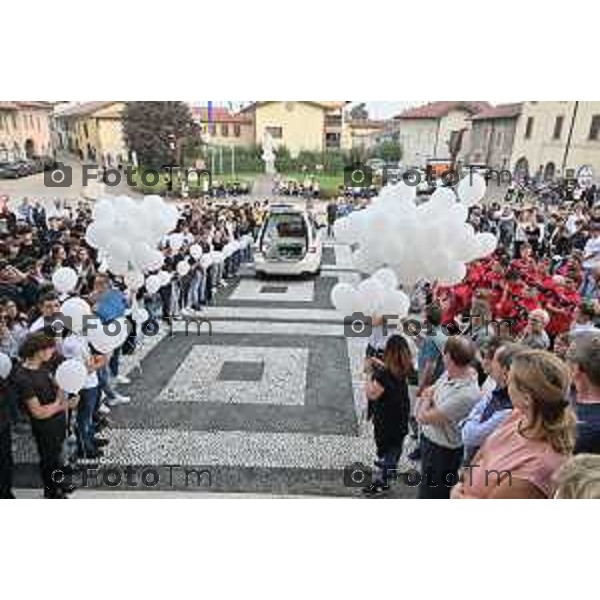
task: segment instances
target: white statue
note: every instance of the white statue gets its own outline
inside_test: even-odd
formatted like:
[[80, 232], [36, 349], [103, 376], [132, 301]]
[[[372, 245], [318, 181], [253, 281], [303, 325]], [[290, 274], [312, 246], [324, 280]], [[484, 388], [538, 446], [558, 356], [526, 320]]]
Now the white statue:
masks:
[[262, 159], [265, 164], [265, 173], [272, 175], [276, 173], [275, 164], [275, 159], [274, 146], [272, 137], [269, 132], [265, 131], [263, 137], [263, 150]]

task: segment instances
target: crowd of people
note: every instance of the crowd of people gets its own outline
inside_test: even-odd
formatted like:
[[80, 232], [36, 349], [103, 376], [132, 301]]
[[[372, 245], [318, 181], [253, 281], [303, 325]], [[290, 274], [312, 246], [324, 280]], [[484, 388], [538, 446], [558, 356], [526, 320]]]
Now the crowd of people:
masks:
[[[541, 194], [524, 202], [471, 207], [470, 222], [476, 231], [496, 233], [500, 244], [492, 257], [471, 263], [464, 281], [450, 287], [422, 281], [416, 288], [426, 327], [416, 340], [394, 333], [383, 335], [376, 319], [365, 362], [367, 413], [373, 424], [376, 445], [375, 480], [363, 492], [372, 497], [388, 492], [409, 435], [418, 441], [410, 458], [420, 462], [420, 498], [513, 498], [590, 497], [597, 493], [598, 461], [591, 455], [600, 454], [600, 209], [591, 193], [570, 193], [558, 203]], [[76, 332], [48, 335], [47, 320], [59, 312], [63, 298], [53, 286], [52, 275], [65, 265], [77, 272], [77, 285], [70, 294], [85, 299], [104, 323], [127, 314], [133, 305], [146, 307], [148, 317], [142, 328], [161, 319], [195, 317], [237, 273], [242, 263], [251, 258], [251, 245], [241, 245], [229, 256], [222, 252], [230, 242], [257, 235], [268, 202], [218, 204], [209, 198], [181, 205], [177, 228], [161, 242], [163, 281], [159, 289], [130, 292], [122, 278], [111, 275], [102, 256], [86, 243], [85, 234], [94, 207], [87, 203], [46, 205], [25, 199], [15, 206], [0, 197], [0, 351], [11, 360], [10, 375], [0, 378], [2, 401], [0, 405], [0, 497], [12, 497], [11, 429], [31, 430], [37, 446], [45, 497], [64, 498], [71, 490], [52, 480], [53, 470], [71, 460], [99, 460], [108, 441], [100, 432], [110, 425], [110, 412], [130, 400], [118, 390], [129, 381], [119, 373], [119, 357], [136, 349], [136, 327], [121, 347], [105, 355]], [[76, 357], [87, 365], [88, 375], [84, 388], [75, 396], [58, 389], [54, 375], [62, 360]], [[326, 213], [330, 231], [338, 213], [337, 202]], [[201, 246], [201, 255], [191, 255], [191, 246]]]
[[[423, 281], [417, 287], [421, 299], [416, 309], [423, 310], [427, 332], [416, 337], [416, 349], [401, 343], [399, 334], [384, 335], [376, 318], [366, 357], [368, 415], [373, 421], [377, 453], [374, 482], [363, 490], [368, 497], [386, 494], [397, 475], [396, 469], [408, 434], [419, 440], [409, 458], [420, 463], [419, 497], [424, 498], [526, 498], [575, 497], [575, 487], [581, 485], [580, 497], [598, 496], [599, 460], [587, 454], [600, 454], [600, 203], [595, 202], [595, 192], [554, 187], [551, 192], [565, 196], [549, 203], [547, 190], [523, 203], [472, 207], [469, 220], [477, 232], [494, 232], [500, 241], [495, 255], [470, 264], [466, 278], [458, 285], [446, 287]], [[415, 398], [409, 396], [409, 383], [416, 383]]]
[[[160, 272], [165, 278], [158, 290], [149, 290], [143, 286], [133, 294], [122, 278], [111, 274], [104, 259], [86, 241], [86, 229], [92, 220], [93, 208], [88, 202], [45, 204], [24, 199], [14, 206], [5, 197], [0, 199], [0, 300], [0, 352], [12, 365], [7, 377], [0, 377], [0, 498], [12, 498], [12, 476], [11, 431], [31, 432], [36, 442], [45, 497], [62, 498], [72, 491], [53, 481], [52, 474], [60, 465], [72, 466], [77, 460], [99, 460], [108, 441], [99, 434], [110, 425], [110, 411], [131, 400], [118, 389], [130, 381], [119, 373], [119, 356], [135, 351], [136, 342], [145, 327], [154, 328], [158, 320], [194, 317], [236, 276], [241, 264], [251, 258], [252, 244], [238, 244], [235, 251], [227, 256], [223, 250], [231, 242], [247, 237], [253, 238], [260, 227], [267, 202], [217, 204], [210, 200], [195, 201], [181, 206], [176, 230], [160, 243], [164, 259]], [[49, 324], [60, 311], [64, 298], [53, 285], [53, 274], [66, 266], [77, 273], [77, 285], [68, 295], [84, 299], [104, 324], [125, 315], [132, 322], [131, 332], [121, 347], [105, 355], [78, 332], [65, 330], [58, 335]], [[63, 360], [77, 358], [87, 365], [88, 376], [83, 388], [75, 397], [56, 387], [55, 372]], [[144, 306], [148, 316], [145, 322], [135, 325], [130, 314], [132, 306]], [[201, 256], [190, 252], [193, 246], [202, 248]]]

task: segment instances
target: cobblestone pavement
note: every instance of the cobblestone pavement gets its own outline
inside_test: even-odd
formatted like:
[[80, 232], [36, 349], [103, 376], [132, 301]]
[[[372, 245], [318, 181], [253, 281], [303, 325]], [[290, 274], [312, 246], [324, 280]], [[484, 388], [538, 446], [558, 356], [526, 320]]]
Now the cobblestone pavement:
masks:
[[[322, 274], [315, 279], [255, 280], [249, 267], [220, 296], [215, 305], [207, 308], [204, 316], [211, 319], [212, 334], [197, 335], [194, 324], [186, 331], [186, 324], [178, 321], [172, 329], [147, 338], [133, 356], [124, 358], [123, 370], [133, 380], [130, 386], [120, 388], [132, 397], [132, 403], [111, 410], [112, 427], [107, 434], [110, 444], [98, 468], [122, 470], [126, 467], [156, 470], [160, 477], [156, 488], [162, 493], [198, 493], [360, 497], [360, 491], [344, 486], [344, 468], [356, 462], [371, 466], [374, 455], [371, 426], [365, 422], [362, 365], [366, 339], [343, 337], [343, 317], [329, 302], [330, 289], [338, 281], [356, 282], [359, 277], [350, 267], [348, 246], [327, 244]], [[29, 436], [23, 435], [16, 439], [17, 486], [28, 487], [36, 482], [36, 454]], [[183, 478], [183, 468], [204, 472], [208, 481], [192, 482], [192, 489]], [[415, 490], [399, 481], [389, 495], [393, 497], [414, 497]], [[403, 457], [400, 467], [404, 471], [415, 467]], [[132, 491], [152, 491], [143, 486]]]

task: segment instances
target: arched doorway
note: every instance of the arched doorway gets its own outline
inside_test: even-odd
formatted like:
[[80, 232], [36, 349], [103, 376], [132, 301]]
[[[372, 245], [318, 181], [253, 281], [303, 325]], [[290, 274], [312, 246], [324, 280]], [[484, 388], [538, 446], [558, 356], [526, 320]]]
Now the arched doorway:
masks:
[[27, 139], [25, 143], [25, 152], [26, 158], [30, 158], [35, 155], [35, 145], [33, 140], [31, 139]]
[[0, 162], [7, 162], [9, 159], [8, 153], [8, 149], [5, 144], [0, 144]]
[[528, 161], [525, 157], [521, 157], [517, 162], [515, 166], [515, 179], [520, 180], [527, 178], [529, 175], [529, 168]]
[[554, 163], [552, 162], [548, 162], [544, 170], [544, 174], [543, 177], [544, 181], [550, 181], [554, 179], [556, 172], [556, 167]]

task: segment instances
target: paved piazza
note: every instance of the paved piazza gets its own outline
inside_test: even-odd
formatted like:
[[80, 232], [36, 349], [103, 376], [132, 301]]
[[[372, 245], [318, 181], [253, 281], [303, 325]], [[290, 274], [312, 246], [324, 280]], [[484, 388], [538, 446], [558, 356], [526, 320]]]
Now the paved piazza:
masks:
[[[111, 440], [100, 468], [151, 467], [164, 471], [169, 464], [211, 471], [212, 488], [200, 487], [199, 492], [298, 495], [335, 495], [360, 496], [358, 491], [344, 487], [343, 469], [356, 461], [371, 465], [374, 451], [371, 426], [364, 421], [362, 367], [366, 340], [343, 337], [343, 316], [330, 305], [330, 290], [339, 281], [355, 282], [360, 276], [350, 268], [348, 246], [326, 244], [321, 276], [314, 279], [255, 279], [249, 268], [242, 269], [241, 278], [222, 292], [215, 305], [205, 309], [204, 316], [212, 321], [212, 335], [204, 326], [199, 336], [195, 327], [177, 321], [172, 329], [144, 339], [141, 347], [132, 357], [123, 357], [123, 370], [132, 380], [131, 386], [120, 388], [133, 398], [131, 404], [112, 409], [112, 428], [102, 433]], [[27, 485], [27, 478], [36, 476], [36, 452], [28, 435], [17, 438], [17, 484]], [[391, 494], [398, 497], [414, 497], [415, 490], [398, 483]], [[179, 492], [184, 491], [182, 482], [172, 481]], [[403, 458], [400, 468], [414, 468]]]

